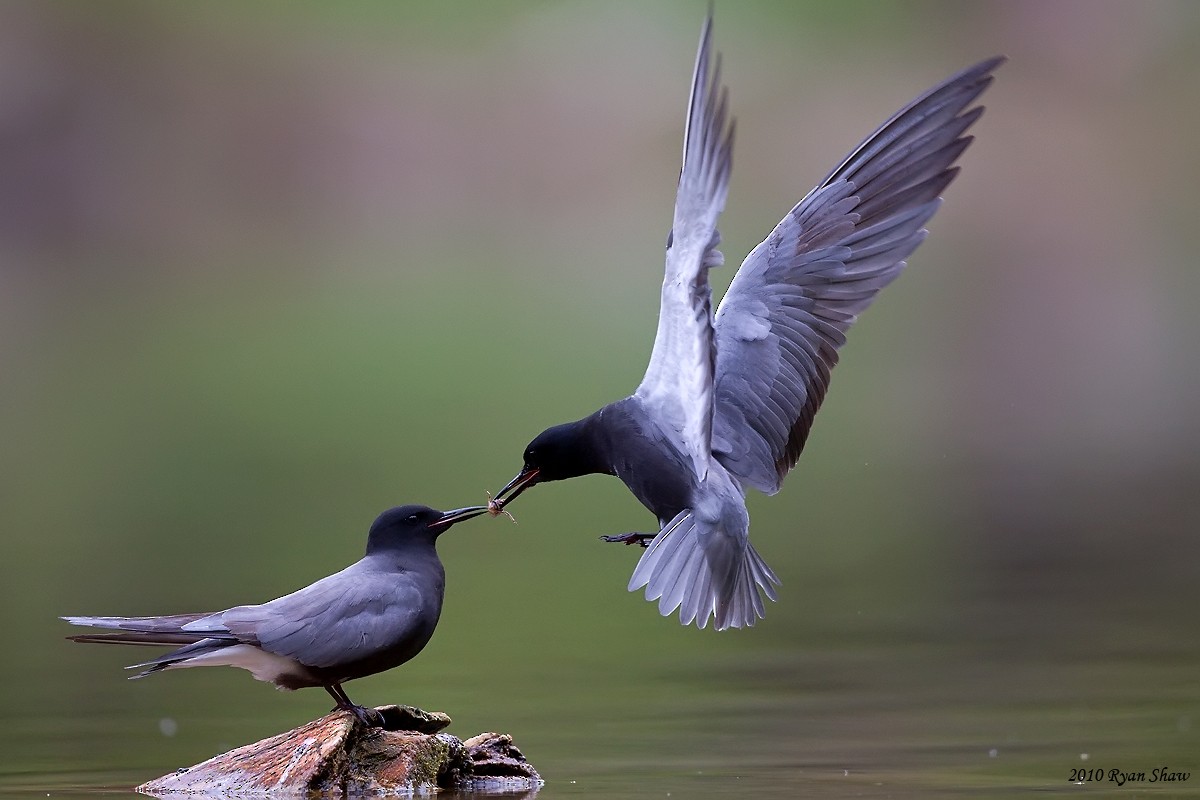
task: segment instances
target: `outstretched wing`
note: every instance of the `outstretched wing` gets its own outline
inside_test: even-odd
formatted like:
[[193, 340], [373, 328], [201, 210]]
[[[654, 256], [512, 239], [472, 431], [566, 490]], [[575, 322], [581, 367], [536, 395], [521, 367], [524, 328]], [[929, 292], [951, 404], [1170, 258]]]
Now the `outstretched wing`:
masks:
[[635, 393], [663, 425], [676, 430], [700, 477], [706, 474], [710, 460], [712, 427], [714, 356], [711, 299], [707, 270], [724, 262], [716, 247], [720, 239], [715, 226], [725, 202], [731, 166], [733, 123], [727, 120], [727, 92], [721, 87], [719, 57], [710, 70], [711, 16], [705, 22], [696, 59], [686, 125], [683, 158], [671, 231], [667, 243], [665, 274], [662, 290], [659, 321], [653, 350], [645, 376]]
[[964, 132], [981, 116], [983, 106], [968, 107], [992, 82], [991, 72], [1006, 60], [999, 56], [970, 67], [918, 97], [863, 142], [779, 223], [769, 236], [748, 255], [718, 309], [715, 322], [717, 352], [713, 452], [718, 461], [743, 482], [772, 495], [800, 455], [813, 420], [825, 394], [847, 330], [883, 287], [895, 278], [926, 234], [923, 227], [940, 205], [940, 195], [958, 172], [953, 164], [973, 139]]

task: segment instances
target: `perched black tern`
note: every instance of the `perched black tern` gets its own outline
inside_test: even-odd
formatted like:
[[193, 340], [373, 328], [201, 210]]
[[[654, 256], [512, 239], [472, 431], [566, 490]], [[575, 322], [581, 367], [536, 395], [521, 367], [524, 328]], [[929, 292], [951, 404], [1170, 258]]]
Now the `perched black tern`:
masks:
[[488, 503], [495, 514], [533, 484], [597, 473], [616, 475], [658, 519], [659, 533], [603, 537], [608, 540], [648, 544], [628, 584], [631, 592], [643, 587], [665, 617], [678, 608], [681, 623], [704, 627], [714, 617], [716, 629], [749, 626], [765, 615], [762, 594], [774, 601], [778, 579], [749, 541], [745, 490], [751, 487], [773, 495], [799, 457], [849, 328], [881, 289], [897, 277], [926, 234], [923, 227], [940, 206], [940, 196], [959, 171], [954, 164], [973, 139], [964, 132], [981, 117], [984, 107], [971, 105], [989, 85], [1004, 56], [979, 62], [924, 93], [868, 137], [800, 202], [745, 259], [713, 316], [707, 270], [723, 263], [716, 223], [726, 199], [734, 135], [718, 59], [711, 58], [711, 16], [703, 27], [693, 75], [673, 224], [666, 244], [666, 262], [657, 332], [647, 371], [635, 393], [580, 420], [546, 429], [527, 446], [521, 472]]
[[371, 524], [365, 557], [350, 566], [297, 591], [264, 604], [239, 606], [218, 612], [146, 617], [62, 617], [72, 624], [122, 631], [68, 637], [78, 642], [142, 645], [184, 645], [173, 651], [129, 668], [144, 668], [134, 679], [164, 670], [187, 667], [228, 665], [246, 669], [257, 679], [287, 690], [321, 686], [335, 699], [338, 708], [350, 711], [366, 724], [379, 725], [377, 712], [353, 704], [340, 684], [387, 670], [411, 660], [427, 645], [438, 623], [444, 597], [445, 573], [435, 548], [436, 538], [454, 524], [487, 511], [486, 505], [442, 512], [420, 505], [407, 505], [385, 511]]

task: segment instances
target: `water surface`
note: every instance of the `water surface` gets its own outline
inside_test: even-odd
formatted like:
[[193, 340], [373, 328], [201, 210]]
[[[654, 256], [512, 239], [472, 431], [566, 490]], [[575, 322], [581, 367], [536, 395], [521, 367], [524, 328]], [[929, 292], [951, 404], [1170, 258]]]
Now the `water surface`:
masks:
[[[547, 779], [538, 797], [897, 797], [995, 795], [1028, 790], [1110, 796], [1200, 796], [1200, 776], [1172, 785], [1149, 782], [1155, 767], [1196, 775], [1200, 750], [1200, 687], [1195, 670], [1198, 646], [1161, 620], [1129, 618], [1127, 628], [1103, 643], [1065, 633], [1087, 625], [1067, 604], [1060, 637], [1023, 640], [897, 613], [875, 615], [878, 627], [856, 614], [845, 617], [841, 631], [825, 631], [819, 644], [784, 646], [776, 635], [734, 634], [742, 641], [718, 654], [689, 653], [677, 662], [652, 652], [625, 664], [603, 652], [530, 652], [528, 673], [506, 675], [504, 685], [487, 683], [487, 651], [475, 653], [482, 671], [469, 692], [446, 687], [441, 705], [458, 718], [450, 731], [464, 738], [486, 728], [507, 730]], [[160, 688], [176, 698], [165, 705], [172, 716], [130, 708], [50, 719], [25, 718], [5, 726], [2, 747], [14, 760], [6, 760], [0, 790], [7, 796], [130, 794], [132, 785], [307, 719], [301, 710], [323, 705], [316, 692], [277, 697], [261, 686], [229, 697], [213, 685], [216, 671], [161, 675]], [[130, 698], [150, 682], [112, 688], [119, 675], [97, 667], [89, 680]], [[1106, 780], [1079, 785], [1069, 782], [1073, 769], [1101, 769]], [[998, 610], [980, 602], [968, 615], [984, 621]], [[1123, 787], [1109, 777], [1113, 769], [1133, 776]], [[72, 658], [92, 661], [99, 653], [79, 651]], [[1006, 611], [1034, 613], [1024, 601]]]

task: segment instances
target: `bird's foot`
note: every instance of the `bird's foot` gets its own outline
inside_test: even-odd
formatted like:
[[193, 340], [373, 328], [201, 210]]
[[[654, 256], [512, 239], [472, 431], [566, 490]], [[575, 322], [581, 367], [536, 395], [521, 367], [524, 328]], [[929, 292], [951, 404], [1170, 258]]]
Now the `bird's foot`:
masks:
[[605, 535], [600, 537], [603, 541], [617, 543], [622, 543], [626, 545], [637, 544], [644, 548], [648, 547], [657, 534], [653, 533], [646, 533], [632, 532], [618, 535]]
[[384, 715], [374, 709], [356, 705], [339, 705], [332, 710], [337, 711], [348, 711], [361, 723], [367, 727], [384, 727], [385, 723]]

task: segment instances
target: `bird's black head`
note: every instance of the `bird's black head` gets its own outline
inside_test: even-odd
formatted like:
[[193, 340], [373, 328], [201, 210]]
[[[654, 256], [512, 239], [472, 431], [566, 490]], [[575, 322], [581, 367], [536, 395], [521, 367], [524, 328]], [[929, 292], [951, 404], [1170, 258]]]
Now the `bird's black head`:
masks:
[[457, 522], [476, 516], [488, 510], [486, 506], [467, 507], [444, 512], [421, 505], [405, 505], [382, 512], [372, 525], [369, 533], [367, 549], [368, 553], [381, 549], [402, 547], [406, 544], [422, 542], [432, 544], [438, 536]]
[[612, 472], [601, 456], [591, 417], [579, 421], [562, 424], [547, 429], [532, 440], [524, 451], [524, 463], [520, 472], [492, 499], [502, 507], [514, 499], [527, 488], [537, 483], [567, 479], [590, 474]]
[[524, 471], [537, 470], [537, 481], [552, 481], [572, 478], [604, 471], [597, 461], [591, 436], [585, 419], [548, 428], [532, 440], [524, 451]]

